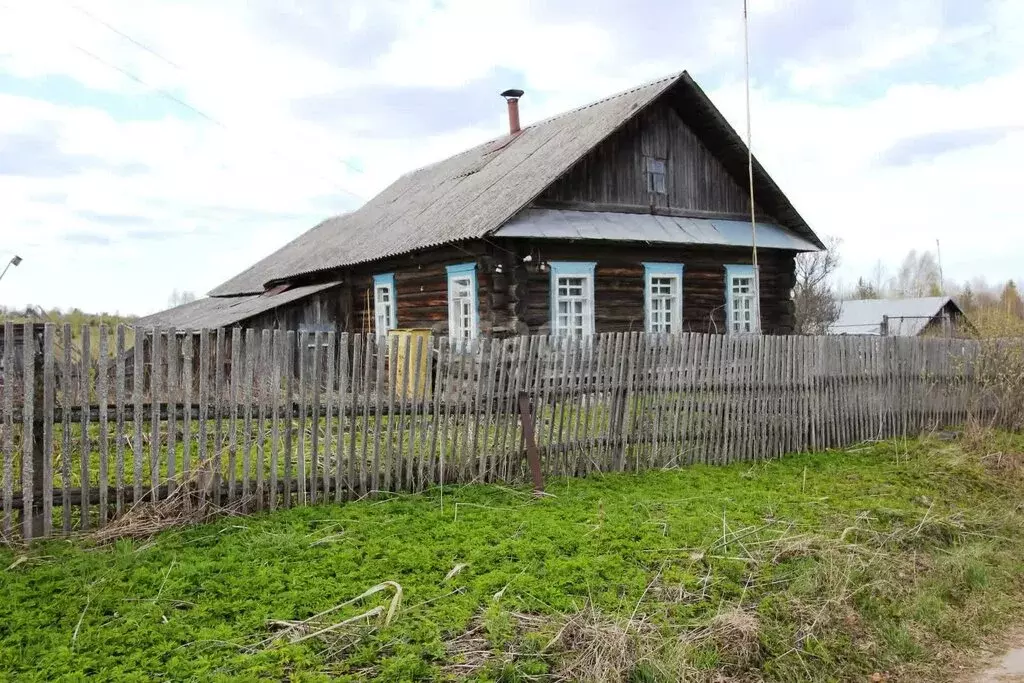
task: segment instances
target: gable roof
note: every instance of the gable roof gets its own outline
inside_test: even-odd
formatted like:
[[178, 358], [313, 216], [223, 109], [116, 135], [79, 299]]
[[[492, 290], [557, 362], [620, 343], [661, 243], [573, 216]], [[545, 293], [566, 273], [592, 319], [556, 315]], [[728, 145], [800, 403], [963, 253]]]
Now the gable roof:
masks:
[[[260, 293], [268, 283], [408, 253], [413, 251], [488, 235], [513, 217], [596, 146], [670, 89], [687, 113], [694, 130], [733, 176], [746, 179], [747, 149], [740, 137], [685, 70], [524, 128], [520, 133], [495, 139], [447, 159], [406, 174], [355, 211], [326, 220], [210, 292], [211, 297]], [[786, 227], [821, 249], [822, 243], [755, 159], [754, 164], [755, 200]]]
[[882, 321], [886, 315], [889, 319], [889, 336], [916, 336], [922, 332], [929, 322], [951, 302], [957, 312], [963, 313], [953, 299], [947, 296], [934, 297], [894, 299], [872, 299], [841, 301], [840, 317], [828, 330], [832, 334], [880, 335]]

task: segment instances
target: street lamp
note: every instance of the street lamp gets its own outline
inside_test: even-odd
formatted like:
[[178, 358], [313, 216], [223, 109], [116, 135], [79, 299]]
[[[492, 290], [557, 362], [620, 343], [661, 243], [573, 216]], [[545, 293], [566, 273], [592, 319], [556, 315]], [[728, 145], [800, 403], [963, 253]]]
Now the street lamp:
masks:
[[15, 267], [19, 266], [23, 259], [19, 255], [14, 255], [7, 264], [2, 272], [0, 272], [0, 280], [4, 276], [11, 265], [15, 266]]

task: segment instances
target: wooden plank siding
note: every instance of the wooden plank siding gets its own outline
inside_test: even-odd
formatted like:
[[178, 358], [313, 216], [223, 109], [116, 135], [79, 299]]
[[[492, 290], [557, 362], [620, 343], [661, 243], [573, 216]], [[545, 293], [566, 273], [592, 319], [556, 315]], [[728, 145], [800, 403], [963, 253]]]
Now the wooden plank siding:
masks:
[[[668, 103], [660, 102], [650, 107], [596, 147], [539, 197], [537, 203], [541, 205], [584, 202], [606, 205], [646, 206], [749, 216], [750, 208], [749, 193], [711, 153]], [[648, 192], [645, 155], [665, 160], [665, 194]]]

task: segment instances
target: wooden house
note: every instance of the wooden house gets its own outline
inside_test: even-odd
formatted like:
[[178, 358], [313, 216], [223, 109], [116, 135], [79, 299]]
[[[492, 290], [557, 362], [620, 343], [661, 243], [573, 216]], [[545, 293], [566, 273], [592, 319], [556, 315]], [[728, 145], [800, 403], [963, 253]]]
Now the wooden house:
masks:
[[954, 300], [947, 296], [916, 298], [847, 300], [840, 302], [840, 316], [829, 329], [829, 334], [853, 335], [902, 336], [975, 337], [977, 331]]
[[822, 243], [755, 158], [751, 212], [747, 146], [693, 79], [684, 71], [525, 127], [519, 125], [519, 90], [505, 91], [510, 123], [506, 134], [442, 161], [404, 175], [357, 210], [323, 222], [211, 291], [208, 297], [140, 320], [140, 324], [189, 329], [235, 326], [384, 333], [393, 328], [424, 328], [461, 338], [549, 333], [572, 336], [621, 331], [752, 333], [790, 333], [793, 329], [794, 258], [798, 253], [823, 249]]

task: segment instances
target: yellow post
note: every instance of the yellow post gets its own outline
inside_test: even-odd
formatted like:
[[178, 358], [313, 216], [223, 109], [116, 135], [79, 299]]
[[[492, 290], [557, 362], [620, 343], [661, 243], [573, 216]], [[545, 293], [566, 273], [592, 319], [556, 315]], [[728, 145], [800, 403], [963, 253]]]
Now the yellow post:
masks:
[[[398, 348], [396, 360], [397, 364], [395, 371], [396, 385], [395, 390], [397, 395], [403, 398], [413, 398], [413, 389], [418, 388], [420, 395], [426, 390], [428, 355], [431, 351], [431, 330], [427, 328], [404, 328], [389, 331], [392, 344], [398, 344]], [[422, 339], [420, 357], [417, 365], [416, 351], [417, 339]], [[406, 377], [406, 355], [409, 355], [408, 362], [409, 375]], [[426, 398], [430, 397], [428, 392]]]

